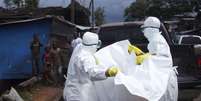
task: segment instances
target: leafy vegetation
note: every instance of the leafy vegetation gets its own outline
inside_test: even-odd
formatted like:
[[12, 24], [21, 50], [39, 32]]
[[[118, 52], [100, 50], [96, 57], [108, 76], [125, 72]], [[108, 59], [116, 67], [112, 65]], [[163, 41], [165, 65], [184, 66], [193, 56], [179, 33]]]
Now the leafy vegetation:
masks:
[[102, 24], [105, 23], [105, 17], [104, 12], [104, 8], [100, 7], [98, 7], [95, 12], [95, 23], [97, 26]]
[[136, 2], [133, 2], [130, 6], [125, 9], [124, 16], [126, 21], [133, 20], [138, 20], [143, 18], [147, 16], [154, 16], [158, 17], [162, 19], [170, 19], [173, 15], [177, 14], [181, 14], [186, 12], [190, 12], [197, 11], [198, 8], [200, 3], [199, 4], [198, 0], [136, 0]]

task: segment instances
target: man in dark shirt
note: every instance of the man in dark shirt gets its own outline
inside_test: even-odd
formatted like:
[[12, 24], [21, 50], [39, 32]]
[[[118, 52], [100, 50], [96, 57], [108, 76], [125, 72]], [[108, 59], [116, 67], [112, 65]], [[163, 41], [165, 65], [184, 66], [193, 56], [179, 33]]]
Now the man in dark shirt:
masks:
[[32, 42], [31, 41], [30, 47], [32, 55], [32, 75], [35, 76], [39, 74], [39, 68], [40, 54], [40, 48], [42, 47], [42, 43], [41, 45], [39, 38], [37, 34], [34, 34]]

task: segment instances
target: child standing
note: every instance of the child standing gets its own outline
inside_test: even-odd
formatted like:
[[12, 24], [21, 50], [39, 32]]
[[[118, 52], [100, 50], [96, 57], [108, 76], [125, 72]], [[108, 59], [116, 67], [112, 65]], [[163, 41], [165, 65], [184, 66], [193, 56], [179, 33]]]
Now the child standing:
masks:
[[49, 81], [50, 81], [51, 77], [51, 69], [53, 65], [52, 62], [51, 56], [50, 47], [46, 46], [48, 47], [45, 47], [45, 52], [43, 56], [44, 66], [44, 78]]

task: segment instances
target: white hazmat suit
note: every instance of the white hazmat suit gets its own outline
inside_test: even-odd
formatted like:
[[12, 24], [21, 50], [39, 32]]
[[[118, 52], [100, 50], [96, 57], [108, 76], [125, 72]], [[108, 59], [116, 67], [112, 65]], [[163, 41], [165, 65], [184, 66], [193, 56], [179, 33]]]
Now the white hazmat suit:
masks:
[[[99, 65], [97, 65], [97, 62], [94, 56], [94, 54], [99, 47], [100, 45], [100, 41], [97, 34], [89, 32], [87, 32], [83, 35], [82, 44], [77, 45], [73, 52], [70, 60], [68, 68], [67, 79], [65, 83], [65, 87], [64, 89], [63, 96], [65, 101], [100, 101], [97, 95], [96, 87], [94, 85], [94, 81], [106, 79], [107, 78], [106, 75], [109, 70], [110, 69], [103, 68]], [[100, 92], [103, 93], [105, 92]]]
[[[160, 100], [161, 101], [177, 101], [178, 95], [178, 88], [176, 72], [176, 68], [174, 68], [172, 62], [172, 58], [169, 46], [164, 38], [159, 31], [160, 25], [161, 25], [159, 19], [155, 17], [148, 17], [145, 21], [141, 28], [143, 28], [143, 32], [145, 37], [147, 38], [149, 42], [148, 46], [148, 50], [152, 57], [157, 59], [157, 58], [161, 60], [164, 59], [165, 61], [165, 63], [161, 63], [161, 68], [165, 68], [166, 67], [172, 69], [170, 72], [169, 80], [167, 85], [167, 89], [165, 93]], [[166, 66], [163, 66], [163, 64], [166, 64]], [[153, 60], [155, 60], [154, 58]]]
[[74, 49], [78, 44], [82, 43], [82, 39], [79, 37], [77, 38], [73, 40], [72, 39], [71, 45]]

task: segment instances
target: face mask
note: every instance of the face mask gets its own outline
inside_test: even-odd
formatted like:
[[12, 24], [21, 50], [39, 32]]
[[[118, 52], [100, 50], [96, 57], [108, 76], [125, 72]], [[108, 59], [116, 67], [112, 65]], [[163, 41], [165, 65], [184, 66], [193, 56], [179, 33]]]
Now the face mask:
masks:
[[151, 35], [150, 31], [151, 33], [150, 28], [145, 28], [143, 31], [144, 35], [147, 39], [151, 38], [151, 37], [152, 33]]
[[149, 41], [150, 41], [155, 37], [158, 35], [159, 31], [159, 29], [153, 28], [145, 28], [143, 31], [144, 35], [148, 40]]

